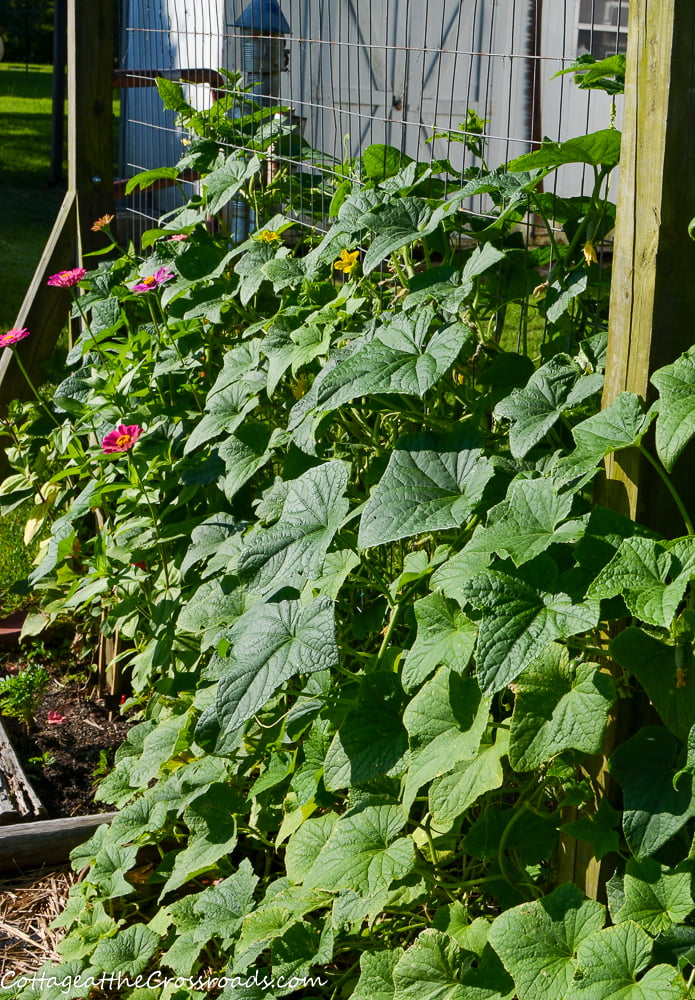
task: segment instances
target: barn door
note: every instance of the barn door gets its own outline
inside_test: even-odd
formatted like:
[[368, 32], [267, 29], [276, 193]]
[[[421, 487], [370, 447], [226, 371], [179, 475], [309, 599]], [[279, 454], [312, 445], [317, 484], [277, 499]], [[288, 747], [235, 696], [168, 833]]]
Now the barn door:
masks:
[[470, 71], [479, 58], [470, 43], [476, 4], [461, 4], [459, 0], [436, 0], [386, 3], [378, 17], [363, 0], [343, 0], [334, 21], [335, 39], [346, 43], [342, 56], [333, 52], [332, 76], [335, 92], [340, 94], [340, 104], [354, 116], [351, 141], [354, 153], [370, 142], [386, 142], [417, 158], [426, 158], [428, 149], [423, 143], [435, 127], [454, 127], [465, 119], [470, 100], [469, 81], [478, 77]]
[[[307, 120], [306, 138], [318, 148], [341, 159], [345, 151], [354, 156], [371, 143], [385, 142], [422, 161], [434, 155], [449, 155], [458, 166], [471, 161], [462, 146], [424, 145], [434, 130], [456, 129], [471, 108], [490, 123], [490, 131], [497, 136], [515, 135], [527, 145], [513, 152], [526, 151], [528, 140], [524, 109], [524, 60], [518, 58], [526, 43], [527, 16], [517, 0], [355, 0], [302, 0], [301, 17], [293, 11], [293, 36], [303, 40], [292, 42], [288, 99]], [[503, 143], [492, 158], [508, 151]], [[516, 59], [499, 53], [517, 53]]]
[[385, 3], [379, 16], [374, 16], [372, 5], [359, 0], [342, 0], [332, 8], [329, 27], [331, 41], [339, 43], [330, 47], [330, 78], [335, 102], [340, 112], [339, 121], [344, 134], [350, 134], [350, 147], [353, 155], [370, 143], [385, 142], [399, 147], [405, 82], [405, 45], [407, 37], [406, 3]]

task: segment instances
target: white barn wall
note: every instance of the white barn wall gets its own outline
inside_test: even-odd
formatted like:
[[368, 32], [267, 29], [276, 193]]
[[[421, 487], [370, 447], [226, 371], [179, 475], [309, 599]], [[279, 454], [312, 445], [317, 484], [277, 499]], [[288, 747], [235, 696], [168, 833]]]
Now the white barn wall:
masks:
[[[201, 67], [218, 68], [223, 61], [224, 5], [217, 0], [125, 0], [123, 14], [123, 47], [121, 57], [121, 68], [135, 71], [144, 69], [171, 70]], [[175, 126], [173, 113], [163, 109], [156, 87], [126, 88], [121, 90], [121, 118], [120, 161], [123, 166], [123, 176], [132, 176], [142, 170], [172, 165], [182, 156], [181, 133]], [[180, 197], [175, 188], [139, 194], [134, 201], [136, 210], [155, 217], [175, 206]], [[187, 99], [197, 107], [209, 106], [210, 92], [206, 85], [187, 87]]]

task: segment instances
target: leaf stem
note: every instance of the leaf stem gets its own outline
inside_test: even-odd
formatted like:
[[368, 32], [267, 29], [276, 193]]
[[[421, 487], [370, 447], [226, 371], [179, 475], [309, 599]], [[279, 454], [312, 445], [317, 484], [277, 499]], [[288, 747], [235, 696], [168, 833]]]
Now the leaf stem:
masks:
[[652, 466], [660, 477], [674, 501], [679, 512], [683, 520], [686, 530], [689, 535], [694, 535], [695, 531], [693, 524], [685, 507], [669, 476], [661, 465], [642, 444], [637, 445], [638, 450], [647, 460]]

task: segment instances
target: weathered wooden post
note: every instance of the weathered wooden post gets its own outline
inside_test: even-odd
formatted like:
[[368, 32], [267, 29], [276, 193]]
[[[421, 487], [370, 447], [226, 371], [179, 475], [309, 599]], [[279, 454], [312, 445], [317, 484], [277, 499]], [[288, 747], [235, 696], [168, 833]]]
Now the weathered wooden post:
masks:
[[[622, 390], [635, 392], [647, 401], [654, 395], [648, 380], [653, 370], [670, 363], [695, 342], [695, 243], [688, 237], [688, 225], [695, 212], [695, 5], [691, 0], [630, 0], [626, 85], [615, 247], [611, 292], [608, 355], [603, 403], [608, 406]], [[671, 501], [655, 473], [634, 448], [610, 455], [598, 495], [599, 501], [670, 536], [683, 530]], [[560, 862], [559, 881], [575, 881], [591, 898], [604, 898], [608, 865], [595, 861], [587, 844], [567, 839]], [[605, 765], [614, 748], [644, 723], [631, 701], [618, 702], [607, 732], [602, 756], [590, 763], [598, 788], [605, 792], [610, 779]], [[690, 474], [677, 484], [686, 501], [695, 499], [695, 481]]]
[[[688, 225], [695, 212], [695, 7], [690, 0], [630, 0], [626, 89], [617, 219], [610, 310], [610, 329], [604, 406], [626, 389], [648, 399], [653, 395], [648, 379], [654, 370], [673, 361], [694, 343], [693, 320], [695, 316], [695, 244], [688, 236]], [[604, 502], [669, 534], [674, 509], [664, 509], [665, 499], [651, 470], [640, 463], [637, 451], [626, 450], [608, 458]], [[695, 498], [692, 475], [685, 491]]]
[[113, 212], [113, 123], [112, 108], [113, 86], [113, 16], [111, 0], [69, 0], [68, 13], [68, 189], [77, 192], [79, 255], [103, 246], [103, 239], [91, 231], [92, 223], [103, 214]]

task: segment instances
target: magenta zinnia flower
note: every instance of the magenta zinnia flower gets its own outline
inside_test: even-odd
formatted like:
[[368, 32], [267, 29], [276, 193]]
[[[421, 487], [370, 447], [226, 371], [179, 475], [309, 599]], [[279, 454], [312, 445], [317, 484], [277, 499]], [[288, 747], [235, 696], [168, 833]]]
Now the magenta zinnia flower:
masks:
[[85, 277], [87, 273], [86, 269], [77, 267], [72, 269], [59, 272], [49, 277], [47, 285], [64, 288], [69, 288], [74, 286]]
[[165, 267], [161, 267], [151, 275], [141, 279], [139, 282], [131, 286], [131, 291], [138, 292], [147, 292], [165, 282], [174, 276], [173, 271]]
[[0, 335], [0, 347], [6, 347], [16, 343], [30, 335], [30, 331], [25, 328], [12, 328], [4, 334]]
[[47, 714], [46, 720], [48, 724], [59, 725], [65, 722], [67, 717], [61, 713], [54, 710], [50, 710]]
[[142, 432], [142, 428], [137, 425], [125, 425], [121, 424], [114, 430], [108, 433], [104, 438], [101, 445], [103, 452], [107, 454], [123, 452], [130, 450], [134, 445]]

